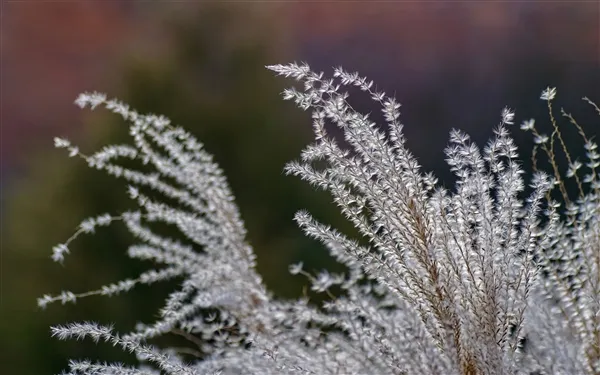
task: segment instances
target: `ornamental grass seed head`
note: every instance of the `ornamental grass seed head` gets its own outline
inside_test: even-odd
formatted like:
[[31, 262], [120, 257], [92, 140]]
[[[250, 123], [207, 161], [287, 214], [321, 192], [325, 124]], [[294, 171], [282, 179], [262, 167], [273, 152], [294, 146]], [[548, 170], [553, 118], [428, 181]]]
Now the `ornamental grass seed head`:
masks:
[[[426, 173], [406, 146], [397, 100], [373, 88], [373, 82], [337, 67], [328, 79], [305, 64], [268, 65], [274, 73], [300, 81], [304, 89], [289, 88], [282, 95], [304, 110], [311, 110], [315, 140], [284, 170], [329, 193], [345, 218], [353, 224], [361, 238], [351, 238], [301, 210], [293, 218], [308, 237], [316, 239], [347, 269], [343, 274], [311, 274], [296, 263], [289, 272], [306, 276], [314, 291], [338, 296], [318, 306], [303, 298], [281, 301], [270, 294], [256, 270], [256, 257], [247, 241], [245, 227], [223, 173], [198, 140], [163, 117], [137, 113], [125, 104], [97, 93], [83, 94], [75, 101], [81, 107], [103, 107], [122, 116], [129, 124], [133, 145], [108, 146], [89, 156], [59, 137], [54, 144], [83, 159], [90, 166], [127, 181], [129, 197], [137, 203], [138, 209], [84, 220], [73, 236], [53, 249], [52, 259], [61, 263], [79, 235], [92, 234], [100, 226], [122, 222], [138, 241], [127, 249], [128, 256], [156, 262], [157, 267], [132, 278], [88, 292], [45, 295], [37, 302], [42, 308], [58, 300], [64, 304], [89, 295], [112, 296], [138, 286], [179, 277], [184, 283], [169, 295], [155, 322], [141, 324], [124, 334], [96, 323], [73, 323], [52, 328], [52, 335], [62, 339], [91, 339], [120, 347], [138, 356], [139, 367], [74, 360], [69, 363], [69, 374], [218, 374], [493, 375], [515, 374], [582, 375], [600, 374], [600, 190], [598, 179], [599, 156], [594, 138], [588, 138], [572, 116], [563, 111], [562, 116], [575, 126], [585, 145], [586, 160], [571, 159], [553, 113], [554, 87], [543, 91], [540, 98], [547, 102], [553, 131], [550, 135], [540, 134], [533, 119], [520, 126], [534, 135], [534, 174], [526, 177], [508, 128], [516, 119], [513, 110], [503, 109], [491, 140], [481, 150], [465, 133], [453, 129], [445, 155], [457, 182], [452, 189], [443, 188], [432, 173]], [[380, 106], [386, 123], [377, 124], [351, 107], [345, 88], [356, 87]], [[188, 339], [190, 346], [185, 350], [148, 344], [153, 338], [175, 332]], [[158, 222], [178, 228], [180, 239], [150, 228]], [[548, 174], [537, 169], [536, 161], [540, 153], [547, 156], [552, 170]], [[565, 175], [556, 164], [556, 154], [563, 151], [570, 165]], [[579, 195], [571, 200], [565, 186], [565, 179], [575, 179]], [[139, 160], [148, 168], [138, 170], [122, 165], [119, 160]], [[329, 132], [332, 125], [341, 131], [346, 147]], [[563, 195], [563, 205], [551, 197], [556, 189]]]

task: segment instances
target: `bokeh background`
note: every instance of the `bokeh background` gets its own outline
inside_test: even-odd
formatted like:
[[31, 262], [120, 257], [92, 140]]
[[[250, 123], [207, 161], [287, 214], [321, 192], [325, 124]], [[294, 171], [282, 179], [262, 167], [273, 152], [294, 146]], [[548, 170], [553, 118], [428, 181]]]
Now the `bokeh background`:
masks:
[[[288, 275], [287, 264], [303, 260], [309, 270], [337, 267], [318, 244], [303, 237], [292, 221], [294, 212], [305, 207], [320, 219], [352, 233], [325, 195], [281, 171], [311, 140], [309, 114], [280, 99], [280, 92], [292, 83], [263, 69], [267, 64], [303, 61], [327, 73], [337, 64], [367, 76], [401, 102], [408, 145], [427, 170], [432, 170], [445, 181], [452, 181], [442, 154], [451, 128], [464, 129], [481, 145], [490, 136], [504, 106], [516, 109], [516, 123], [534, 116], [540, 124], [547, 123], [546, 109], [538, 94], [549, 85], [558, 87], [558, 103], [576, 116], [591, 135], [600, 133], [598, 116], [580, 99], [583, 95], [600, 102], [600, 3], [595, 1], [425, 2], [412, 1], [234, 2], [179, 2], [83, 1], [14, 1], [2, 3], [2, 137], [1, 141], [2, 203], [2, 290], [0, 328], [0, 374], [36, 375], [60, 373], [71, 357], [125, 361], [134, 359], [111, 347], [83, 342], [60, 342], [49, 337], [49, 326], [75, 320], [114, 322], [117, 329], [129, 329], [139, 320], [149, 322], [173, 285], [167, 284], [109, 299], [94, 297], [69, 306], [51, 305], [45, 312], [36, 307], [36, 297], [65, 290], [81, 292], [137, 274], [149, 265], [127, 259], [125, 252], [131, 238], [119, 224], [77, 241], [63, 267], [50, 261], [51, 247], [68, 239], [82, 219], [106, 212], [118, 212], [131, 206], [122, 184], [51, 147], [55, 135], [68, 137], [89, 153], [105, 144], [125, 141], [126, 127], [116, 116], [80, 110], [71, 104], [79, 92], [97, 90], [128, 102], [137, 110], [164, 114], [196, 135], [226, 171], [258, 258], [258, 267], [269, 288], [282, 299], [300, 295], [306, 280]], [[525, 159], [532, 145], [528, 135], [514, 130]], [[360, 110], [377, 112], [366, 97], [355, 100]]]

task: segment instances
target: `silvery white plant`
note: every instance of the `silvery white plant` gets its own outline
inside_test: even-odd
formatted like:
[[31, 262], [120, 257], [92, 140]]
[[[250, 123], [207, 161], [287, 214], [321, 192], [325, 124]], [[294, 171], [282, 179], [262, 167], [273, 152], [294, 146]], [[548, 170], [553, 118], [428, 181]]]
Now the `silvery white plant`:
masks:
[[[540, 134], [531, 119], [520, 126], [534, 134], [536, 149], [547, 153], [553, 173], [536, 172], [525, 182], [515, 146], [506, 127], [514, 123], [514, 113], [505, 107], [492, 139], [481, 151], [463, 132], [452, 130], [446, 159], [458, 181], [452, 191], [441, 187], [433, 175], [422, 172], [419, 163], [406, 147], [399, 115], [400, 104], [383, 93], [372, 90], [373, 82], [337, 67], [331, 80], [311, 71], [307, 64], [271, 65], [270, 70], [302, 82], [305, 90], [287, 89], [282, 95], [305, 110], [311, 109], [316, 140], [302, 152], [300, 161], [289, 163], [285, 171], [329, 192], [345, 216], [363, 236], [352, 239], [301, 210], [294, 218], [307, 235], [320, 241], [347, 270], [344, 274], [308, 274], [299, 263], [290, 267], [291, 273], [307, 275], [314, 291], [330, 294], [333, 287], [343, 291], [340, 296], [316, 307], [305, 298], [287, 302], [273, 298], [255, 270], [255, 255], [246, 240], [244, 225], [222, 171], [194, 137], [162, 116], [138, 114], [124, 104], [97, 93], [83, 94], [75, 101], [81, 108], [103, 106], [128, 120], [134, 145], [110, 145], [88, 157], [66, 139], [55, 139], [55, 144], [84, 159], [90, 166], [129, 181], [128, 193], [140, 208], [117, 215], [106, 214], [83, 221], [74, 236], [54, 248], [52, 258], [61, 263], [77, 236], [120, 220], [140, 242], [129, 247], [128, 256], [155, 261], [160, 267], [95, 291], [44, 296], [37, 302], [43, 307], [52, 302], [74, 302], [82, 296], [118, 294], [139, 285], [183, 276], [182, 286], [168, 297], [156, 323], [138, 325], [132, 332], [120, 333], [95, 323], [73, 323], [52, 328], [52, 336], [108, 342], [136, 354], [141, 364], [137, 369], [122, 365], [71, 360], [67, 374], [278, 374], [382, 374], [496, 375], [505, 374], [600, 374], [600, 184], [597, 173], [600, 161], [596, 145], [569, 114], [562, 112], [577, 128], [585, 141], [586, 163], [568, 158], [570, 167], [563, 179], [555, 160], [555, 145], [567, 151], [553, 115], [551, 136]], [[379, 126], [352, 108], [341, 88], [353, 85], [381, 105], [386, 124]], [[177, 349], [152, 346], [148, 340], [177, 330], [195, 346], [196, 361], [185, 361]], [[181, 232], [181, 238], [170, 238], [149, 228], [156, 221], [172, 225]], [[569, 200], [564, 185], [565, 178], [574, 178], [581, 192], [576, 200]], [[342, 147], [327, 131], [326, 122], [339, 127], [348, 146]], [[139, 160], [154, 171], [136, 170], [118, 164], [119, 159]], [[551, 113], [556, 90], [549, 88], [541, 94]], [[564, 207], [549, 197], [556, 185], [564, 195]], [[162, 201], [151, 198], [144, 190], [166, 198]], [[532, 192], [523, 200], [527, 183]]]

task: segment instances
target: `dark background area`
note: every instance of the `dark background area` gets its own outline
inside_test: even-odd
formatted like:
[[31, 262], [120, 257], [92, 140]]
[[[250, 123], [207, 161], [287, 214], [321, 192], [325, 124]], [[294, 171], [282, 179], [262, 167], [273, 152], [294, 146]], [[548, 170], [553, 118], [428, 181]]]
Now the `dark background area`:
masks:
[[[451, 183], [443, 152], [451, 128], [463, 129], [482, 146], [499, 120], [504, 105], [516, 110], [516, 125], [533, 116], [542, 128], [548, 127], [547, 109], [538, 96], [546, 86], [557, 87], [556, 117], [561, 105], [578, 119], [590, 136], [600, 133], [598, 117], [580, 98], [586, 96], [600, 103], [600, 5], [596, 2], [327, 2], [264, 3], [202, 2], [158, 3], [119, 1], [27, 2], [2, 3], [2, 136], [0, 149], [2, 180], [2, 251], [0, 325], [0, 374], [54, 374], [66, 367], [68, 357], [129, 361], [133, 358], [110, 346], [78, 342], [60, 342], [49, 337], [49, 326], [70, 321], [93, 320], [127, 331], [139, 320], [150, 322], [173, 284], [158, 285], [108, 299], [95, 297], [67, 306], [51, 305], [45, 312], [37, 309], [36, 298], [66, 290], [81, 292], [134, 275], [151, 265], [127, 259], [125, 252], [132, 238], [117, 224], [77, 241], [63, 267], [50, 261], [51, 247], [67, 239], [83, 219], [106, 212], [117, 213], [130, 206], [123, 184], [52, 148], [53, 136], [68, 137], [88, 154], [108, 143], [119, 143], [127, 140], [126, 125], [115, 116], [76, 108], [72, 103], [80, 92], [98, 90], [123, 100], [139, 111], [163, 114], [199, 137], [227, 174], [249, 232], [249, 240], [258, 255], [258, 268], [269, 288], [282, 299], [300, 295], [305, 279], [288, 275], [287, 266], [302, 259], [310, 271], [335, 266], [319, 243], [304, 238], [291, 219], [295, 211], [305, 208], [322, 220], [351, 233], [327, 195], [281, 172], [286, 162], [299, 156], [301, 149], [312, 140], [309, 114], [282, 100], [279, 93], [294, 82], [272, 75], [263, 65], [306, 60], [316, 70], [331, 74], [331, 67], [340, 65], [374, 80], [378, 87], [399, 99], [408, 145], [425, 168]], [[529, 134], [513, 129], [524, 160], [529, 157], [532, 143]], [[352, 98], [360, 111], [379, 111], [365, 97]], [[565, 121], [561, 121], [577, 155], [578, 137]]]

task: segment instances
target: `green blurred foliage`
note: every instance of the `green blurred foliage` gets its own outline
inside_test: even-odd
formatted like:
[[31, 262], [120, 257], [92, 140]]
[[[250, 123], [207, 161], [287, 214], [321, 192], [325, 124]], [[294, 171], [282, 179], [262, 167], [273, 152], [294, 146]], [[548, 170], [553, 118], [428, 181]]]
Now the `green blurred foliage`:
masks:
[[[302, 277], [290, 277], [287, 270], [288, 264], [303, 260], [310, 271], [334, 265], [320, 245], [304, 237], [291, 218], [298, 209], [307, 208], [318, 218], [346, 230], [350, 228], [332, 208], [329, 195], [313, 191], [309, 185], [282, 173], [285, 163], [298, 157], [302, 147], [311, 141], [309, 116], [281, 99], [280, 92], [290, 82], [273, 76], [263, 65], [281, 62], [285, 57], [278, 42], [269, 37], [273, 31], [249, 22], [248, 12], [213, 5], [195, 12], [181, 12], [173, 15], [165, 26], [167, 48], [157, 59], [139, 53], [127, 59], [122, 71], [122, 92], [110, 93], [139, 111], [166, 115], [175, 124], [182, 125], [206, 145], [228, 177], [249, 233], [249, 240], [258, 255], [258, 269], [271, 291], [283, 298], [297, 296], [308, 282]], [[71, 236], [82, 219], [107, 212], [117, 213], [134, 206], [126, 194], [126, 183], [89, 168], [82, 160], [69, 159], [61, 149], [32, 156], [27, 176], [9, 191], [4, 212], [4, 275], [3, 318], [0, 322], [0, 360], [4, 368], [0, 373], [25, 375], [57, 373], [66, 367], [68, 358], [89, 358], [93, 360], [132, 361], [132, 357], [108, 345], [98, 345], [88, 342], [61, 342], [50, 337], [49, 326], [71, 321], [92, 320], [105, 324], [114, 322], [117, 329], [130, 330], [137, 321], [151, 322], [174, 283], [163, 283], [112, 298], [93, 297], [68, 306], [50, 305], [45, 312], [36, 307], [36, 299], [46, 293], [57, 294], [62, 290], [84, 292], [137, 274], [153, 265], [126, 258], [126, 249], [134, 240], [119, 222], [76, 240], [63, 266], [50, 261], [51, 248]], [[87, 155], [107, 144], [129, 142], [127, 127], [119, 116], [95, 111], [87, 117], [84, 137], [75, 141]]]

